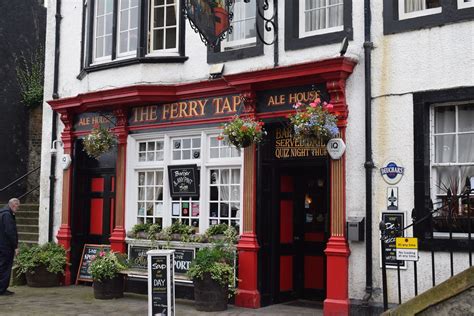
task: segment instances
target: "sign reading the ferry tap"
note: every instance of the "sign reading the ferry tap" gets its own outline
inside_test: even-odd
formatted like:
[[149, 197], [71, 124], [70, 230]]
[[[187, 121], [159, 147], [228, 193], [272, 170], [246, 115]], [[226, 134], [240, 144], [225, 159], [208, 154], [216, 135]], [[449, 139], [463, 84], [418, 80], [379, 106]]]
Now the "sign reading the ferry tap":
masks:
[[385, 182], [391, 185], [397, 184], [401, 179], [403, 177], [405, 168], [400, 165], [400, 163], [395, 160], [387, 160], [384, 164], [382, 168], [380, 168], [381, 175]]

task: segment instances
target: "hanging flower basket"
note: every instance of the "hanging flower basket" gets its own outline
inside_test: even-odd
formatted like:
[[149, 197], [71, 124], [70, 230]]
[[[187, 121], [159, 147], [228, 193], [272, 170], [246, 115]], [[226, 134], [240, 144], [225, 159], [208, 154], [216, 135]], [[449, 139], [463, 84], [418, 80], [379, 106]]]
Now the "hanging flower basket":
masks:
[[116, 138], [114, 134], [110, 130], [99, 125], [94, 127], [91, 131], [91, 133], [86, 136], [83, 140], [84, 150], [89, 156], [97, 159], [101, 155], [109, 151], [116, 143]]
[[264, 123], [256, 120], [252, 118], [241, 118], [238, 116], [234, 116], [231, 121], [223, 125], [223, 129], [222, 133], [219, 137], [220, 140], [227, 138], [230, 143], [239, 149], [247, 147], [254, 143], [258, 143], [262, 140], [263, 136], [267, 134], [263, 127]]
[[320, 98], [317, 98], [308, 105], [303, 104], [299, 102], [292, 106], [296, 109], [296, 113], [289, 116], [291, 126], [297, 138], [304, 142], [309, 142], [320, 141], [326, 144], [328, 140], [335, 137], [339, 132], [337, 125], [337, 116], [329, 112], [333, 107], [331, 103], [322, 102]]

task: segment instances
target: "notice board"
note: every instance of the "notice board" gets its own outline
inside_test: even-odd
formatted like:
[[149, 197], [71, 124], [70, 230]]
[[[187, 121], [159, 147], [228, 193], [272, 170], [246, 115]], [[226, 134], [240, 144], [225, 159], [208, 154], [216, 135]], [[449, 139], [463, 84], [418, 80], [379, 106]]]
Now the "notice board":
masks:
[[170, 193], [171, 197], [199, 197], [199, 172], [196, 165], [179, 165], [177, 166], [168, 166], [168, 174], [170, 189]]
[[398, 262], [401, 268], [406, 268], [406, 261], [398, 261], [396, 258], [396, 237], [404, 237], [404, 233], [400, 230], [405, 227], [405, 212], [389, 211], [382, 211], [382, 220], [385, 224], [386, 233], [385, 233], [388, 238], [384, 240], [385, 245], [385, 253], [381, 255], [385, 255], [385, 262], [387, 268], [396, 268]]
[[89, 282], [93, 282], [92, 275], [91, 276], [90, 266], [95, 257], [99, 255], [101, 251], [108, 252], [111, 250], [110, 245], [100, 244], [85, 244], [83, 250], [79, 267], [76, 280], [76, 285], [80, 281]]

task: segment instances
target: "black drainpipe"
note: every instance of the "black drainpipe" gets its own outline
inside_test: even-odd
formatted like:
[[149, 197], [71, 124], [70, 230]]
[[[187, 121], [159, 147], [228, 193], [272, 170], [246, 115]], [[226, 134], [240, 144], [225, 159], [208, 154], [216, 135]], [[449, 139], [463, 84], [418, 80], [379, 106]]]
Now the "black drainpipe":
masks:
[[[60, 32], [61, 10], [61, 0], [57, 0], [56, 4], [55, 25], [55, 53], [54, 57], [53, 92], [52, 96], [54, 100], [59, 98], [58, 91], [59, 62], [60, 50]], [[49, 206], [49, 220], [48, 241], [53, 242], [54, 210], [55, 188], [56, 175], [55, 173], [56, 165], [56, 155], [51, 155], [50, 171]], [[52, 134], [51, 145], [52, 147], [54, 142], [57, 138], [57, 112], [53, 110], [52, 117]]]
[[371, 7], [370, 0], [364, 0], [364, 55], [365, 77], [365, 137], [366, 141], [365, 146], [366, 150], [365, 154], [366, 158], [364, 165], [366, 173], [366, 293], [363, 299], [367, 305], [372, 295], [372, 272], [373, 268], [372, 261], [372, 170], [374, 167], [374, 163], [372, 159], [372, 148], [371, 97], [371, 51], [373, 48], [373, 44], [371, 41]]

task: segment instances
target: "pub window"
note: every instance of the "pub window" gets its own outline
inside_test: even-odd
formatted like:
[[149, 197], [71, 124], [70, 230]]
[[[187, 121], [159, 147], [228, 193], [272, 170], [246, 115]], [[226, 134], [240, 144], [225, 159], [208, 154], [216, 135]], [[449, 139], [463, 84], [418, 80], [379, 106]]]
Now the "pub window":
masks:
[[[432, 182], [431, 190], [436, 206], [447, 202], [446, 200], [448, 188], [454, 195], [460, 195], [462, 192], [466, 183], [466, 178], [470, 179], [471, 187], [474, 183], [474, 103], [466, 103], [468, 104], [445, 105], [440, 105], [432, 107], [431, 136]], [[467, 221], [469, 208], [474, 212], [474, 195], [470, 195], [470, 198], [460, 198], [453, 202], [453, 209], [444, 208], [435, 215], [434, 220], [434, 227], [437, 232], [449, 232], [448, 221], [449, 214], [453, 218], [452, 229], [455, 232], [467, 232]], [[471, 203], [470, 208], [467, 203]], [[469, 214], [472, 218], [474, 214]]]
[[137, 214], [137, 223], [157, 223], [163, 225], [163, 170], [157, 170], [155, 171], [142, 171], [138, 172], [138, 194], [137, 205], [138, 209]]
[[112, 42], [113, 20], [113, 9], [114, 0], [96, 0], [94, 10], [94, 33], [93, 37], [94, 41], [93, 49], [94, 53], [94, 62], [98, 62], [111, 59], [112, 51]]
[[201, 137], [189, 137], [187, 138], [176, 138], [172, 140], [172, 160], [182, 160], [199, 159], [201, 154]]
[[461, 9], [474, 7], [474, 0], [458, 0], [458, 9]]
[[422, 16], [440, 13], [443, 11], [440, 4], [440, 0], [399, 0], [399, 20], [414, 18]]
[[239, 231], [240, 224], [241, 196], [241, 168], [211, 168], [209, 171], [209, 224], [210, 226], [222, 223], [233, 226]]
[[343, 30], [344, 5], [343, 0], [300, 0], [299, 6], [301, 19], [299, 19], [299, 30], [300, 38], [320, 34], [341, 31]]
[[200, 207], [200, 203], [199, 198], [193, 198], [173, 198], [172, 203], [171, 213], [172, 223], [176, 221], [180, 221], [182, 223], [196, 228], [196, 232], [199, 232], [199, 223]]
[[150, 15], [149, 46], [149, 53], [172, 52], [178, 52], [178, 26], [180, 13], [178, 15], [179, 9], [178, 0], [151, 0], [150, 9]]
[[120, 0], [119, 3], [118, 26], [119, 24], [118, 33], [118, 56], [120, 57], [130, 55], [135, 55], [136, 53], [138, 38], [138, 15], [139, 9], [138, 0]]
[[228, 35], [226, 39], [222, 43], [222, 48], [225, 50], [244, 47], [243, 46], [256, 45], [256, 0], [250, 0], [249, 4], [243, 0], [235, 0], [234, 5], [233, 18], [231, 22], [232, 31]]
[[162, 161], [164, 157], [164, 144], [163, 140], [159, 140], [161, 141], [151, 141], [139, 142], [138, 145], [138, 161], [141, 162]]
[[242, 152], [238, 150], [234, 147], [229, 144], [226, 139], [221, 139], [220, 140], [218, 136], [212, 136], [210, 137], [209, 150], [210, 158], [212, 159], [219, 158], [223, 158], [240, 157]]

